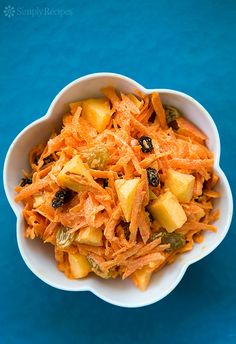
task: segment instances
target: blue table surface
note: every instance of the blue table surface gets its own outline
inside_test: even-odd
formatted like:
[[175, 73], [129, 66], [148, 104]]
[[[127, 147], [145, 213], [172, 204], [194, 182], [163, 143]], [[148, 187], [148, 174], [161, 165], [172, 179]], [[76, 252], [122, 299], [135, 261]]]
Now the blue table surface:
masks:
[[[213, 116], [221, 136], [222, 150], [221, 163], [234, 193], [236, 172], [235, 139], [236, 44], [236, 0], [195, 0], [173, 1], [163, 0], [97, 1], [80, 0], [14, 1], [0, 1], [0, 35], [1, 39], [0, 58], [1, 115], [0, 119], [1, 173], [6, 152], [12, 140], [22, 128], [45, 113], [51, 101], [59, 90], [75, 78], [92, 72], [107, 71], [122, 73], [135, 79], [146, 87], [170, 88], [188, 93], [201, 102]], [[229, 234], [217, 250], [206, 258], [190, 267], [178, 287], [165, 299], [153, 305], [138, 309], [124, 309], [107, 304], [90, 293], [72, 293], [56, 290], [44, 284], [31, 273], [23, 262], [17, 247], [15, 235], [15, 217], [6, 199], [1, 182], [0, 189], [0, 226], [1, 230], [0, 249], [0, 343], [109, 343], [113, 341], [117, 343], [162, 343], [236, 343], [236, 231], [234, 218]], [[8, 18], [3, 11], [6, 5], [14, 6], [14, 16]]]

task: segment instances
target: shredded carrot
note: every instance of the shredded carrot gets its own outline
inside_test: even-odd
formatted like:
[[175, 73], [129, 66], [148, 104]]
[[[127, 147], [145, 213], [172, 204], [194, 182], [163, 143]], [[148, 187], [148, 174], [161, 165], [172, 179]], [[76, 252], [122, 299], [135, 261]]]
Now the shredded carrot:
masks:
[[196, 233], [193, 237], [194, 241], [200, 244], [204, 241], [204, 235], [200, 232]]
[[136, 237], [138, 228], [138, 216], [140, 212], [142, 206], [143, 200], [144, 202], [145, 193], [146, 192], [142, 191], [144, 186], [144, 182], [141, 182], [138, 187], [136, 193], [134, 201], [135, 207], [133, 207], [131, 214], [131, 218], [129, 230], [130, 232], [130, 241], [131, 243], [136, 241]]
[[183, 135], [191, 138], [194, 140], [198, 141], [199, 143], [203, 143], [206, 138], [207, 138], [205, 134], [197, 128], [191, 123], [189, 121], [182, 117], [181, 117], [177, 119], [177, 122], [179, 127], [178, 132]]
[[46, 177], [21, 189], [18, 194], [15, 198], [15, 201], [18, 202], [23, 200], [31, 196], [47, 186], [49, 182], [49, 178], [47, 175]]
[[220, 193], [213, 190], [207, 190], [204, 192], [204, 196], [205, 195], [211, 198], [219, 198], [220, 197]]
[[115, 228], [116, 226], [119, 222], [119, 220], [121, 217], [122, 212], [120, 206], [118, 206], [114, 211], [108, 222], [106, 227], [104, 231], [104, 234], [107, 239], [108, 240], [110, 241], [115, 240]]
[[164, 261], [165, 257], [163, 254], [156, 252], [158, 253], [154, 253], [146, 255], [146, 256], [131, 260], [126, 268], [122, 278], [123, 279], [127, 278], [129, 276], [135, 271], [150, 263], [157, 263], [161, 264]]
[[150, 236], [151, 231], [150, 228], [150, 222], [148, 220], [148, 215], [145, 214], [144, 210], [141, 209], [140, 213], [138, 217], [138, 228], [143, 241], [145, 243], [147, 242]]
[[[176, 119], [176, 127], [170, 125], [166, 104], [162, 104], [160, 95], [156, 92], [150, 95], [143, 94], [139, 91], [135, 91], [136, 95], [119, 92], [112, 87], [102, 88], [105, 98], [98, 104], [95, 98], [89, 100], [93, 117], [87, 111], [83, 100], [69, 104], [69, 112], [65, 113], [62, 119], [62, 127], [58, 134], [54, 131], [47, 142], [37, 145], [30, 150], [29, 157], [30, 171], [22, 171], [23, 178], [15, 189], [16, 193], [15, 201], [24, 203], [22, 213], [26, 223], [24, 235], [31, 240], [38, 237], [45, 243], [53, 244], [58, 268], [70, 279], [77, 277], [70, 257], [85, 256], [91, 267], [86, 269], [102, 278], [115, 278], [119, 276], [124, 279], [130, 276], [142, 291], [146, 286], [142, 284], [145, 279], [145, 272], [148, 282], [151, 274], [174, 262], [179, 254], [184, 254], [203, 242], [205, 231], [217, 232], [215, 224], [220, 215], [218, 210], [214, 208], [214, 201], [221, 194], [214, 189], [219, 179], [214, 170], [214, 156], [206, 145], [206, 135], [180, 113]], [[150, 210], [150, 205], [167, 192], [174, 192], [166, 181], [171, 169], [194, 177], [192, 197], [188, 202], [178, 201], [186, 216], [186, 221], [171, 234], [157, 215]], [[173, 241], [165, 241], [173, 235], [175, 239], [179, 237], [181, 241], [178, 247], [173, 246]], [[123, 180], [124, 190], [117, 189], [119, 179]], [[104, 117], [108, 124], [100, 131]], [[101, 105], [104, 99], [106, 104], [104, 115]], [[82, 264], [78, 270], [83, 272], [84, 268]], [[135, 186], [134, 190], [130, 187], [133, 181]], [[141, 274], [144, 279], [138, 279]]]
[[161, 102], [160, 96], [159, 93], [153, 93], [151, 97], [152, 104], [155, 111], [159, 120], [160, 124], [162, 129], [166, 129], [167, 127], [165, 111]]

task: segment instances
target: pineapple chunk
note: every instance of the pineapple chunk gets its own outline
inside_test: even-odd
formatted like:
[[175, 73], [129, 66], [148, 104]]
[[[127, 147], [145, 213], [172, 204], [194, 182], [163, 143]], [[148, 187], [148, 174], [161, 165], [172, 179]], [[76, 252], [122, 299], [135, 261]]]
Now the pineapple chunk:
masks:
[[108, 100], [104, 98], [92, 98], [83, 101], [83, 105], [82, 107], [83, 109], [82, 114], [87, 121], [100, 133], [106, 128], [110, 121], [112, 114], [112, 112], [110, 108], [110, 104]]
[[68, 172], [71, 173], [83, 176], [84, 177], [88, 180], [93, 180], [88, 168], [85, 166], [81, 159], [79, 155], [75, 155], [71, 160], [66, 163], [64, 167], [59, 174], [60, 175], [68, 173]]
[[33, 200], [34, 198], [33, 203], [33, 208], [37, 208], [38, 207], [44, 203], [45, 199], [43, 194], [36, 194], [35, 196], [34, 194]]
[[173, 170], [168, 170], [167, 177], [165, 182], [165, 186], [169, 188], [172, 193], [177, 197], [180, 202], [188, 202], [191, 200], [193, 193], [195, 178], [194, 176], [188, 174], [184, 174]]
[[162, 194], [155, 200], [149, 205], [149, 210], [151, 214], [160, 224], [163, 227], [170, 233], [181, 227], [185, 223], [187, 219], [186, 215], [182, 207], [179, 203], [175, 195], [168, 191], [166, 193]]
[[65, 188], [67, 188], [76, 192], [86, 191], [86, 187], [83, 185], [71, 179], [70, 176], [65, 174], [66, 175], [61, 175], [57, 178], [59, 185]]
[[68, 256], [71, 272], [74, 278], [82, 278], [87, 276], [91, 271], [91, 267], [86, 257], [80, 254], [69, 254]]
[[81, 229], [80, 230], [75, 240], [77, 243], [90, 245], [95, 246], [103, 246], [102, 236], [103, 234], [101, 228], [94, 228], [89, 226]]
[[131, 94], [128, 94], [128, 98], [136, 105], [139, 110], [142, 106], [143, 104], [143, 101], [138, 100], [138, 99], [135, 95]]
[[151, 278], [152, 272], [148, 266], [144, 266], [144, 267], [140, 269], [135, 271], [131, 276], [134, 283], [141, 291], [145, 291], [149, 283]]
[[70, 161], [66, 163], [64, 167], [60, 172], [57, 178], [59, 184], [63, 187], [65, 187], [77, 192], [82, 191], [84, 186], [74, 181], [69, 177], [68, 173], [79, 175], [83, 177], [89, 182], [93, 183], [94, 181], [92, 176], [89, 171], [89, 170], [84, 164], [80, 158], [79, 155], [75, 155]]
[[130, 222], [131, 214], [136, 191], [140, 181], [140, 178], [134, 178], [136, 179], [125, 180], [123, 179], [119, 179], [115, 181], [115, 186], [119, 201], [125, 217], [126, 222]]

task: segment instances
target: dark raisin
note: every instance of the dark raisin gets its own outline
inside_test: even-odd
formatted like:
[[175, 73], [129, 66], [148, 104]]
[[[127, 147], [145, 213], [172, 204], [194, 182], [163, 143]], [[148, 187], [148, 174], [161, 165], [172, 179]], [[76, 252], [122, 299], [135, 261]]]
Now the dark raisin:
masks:
[[149, 167], [147, 169], [147, 176], [149, 185], [156, 187], [159, 185], [160, 181], [159, 175], [156, 169]]
[[150, 137], [146, 136], [141, 136], [138, 141], [141, 146], [142, 152], [147, 153], [147, 152], [151, 152], [153, 149], [152, 139]]
[[21, 179], [20, 184], [21, 187], [25, 186], [27, 184], [32, 184], [32, 178], [26, 177], [25, 177]]
[[129, 222], [121, 221], [120, 224], [122, 227], [123, 228], [125, 237], [128, 242], [130, 235], [129, 225], [131, 224]]
[[174, 130], [178, 130], [179, 128], [179, 126], [176, 120], [174, 120], [168, 123], [169, 128], [170, 127]]
[[54, 161], [53, 155], [52, 154], [43, 159], [43, 163], [44, 161], [43, 166], [44, 166], [49, 163]]
[[166, 244], [170, 244], [170, 247], [167, 249], [166, 250], [167, 252], [171, 252], [180, 248], [186, 244], [186, 240], [183, 234], [179, 233], [170, 233], [164, 232], [161, 237], [161, 243]]
[[109, 187], [108, 186], [108, 179], [106, 178], [104, 179], [103, 180], [103, 188]]
[[53, 199], [52, 200], [52, 207], [54, 208], [58, 208], [60, 207], [66, 203], [71, 200], [72, 194], [73, 193], [69, 190], [61, 189], [62, 190], [57, 191]]

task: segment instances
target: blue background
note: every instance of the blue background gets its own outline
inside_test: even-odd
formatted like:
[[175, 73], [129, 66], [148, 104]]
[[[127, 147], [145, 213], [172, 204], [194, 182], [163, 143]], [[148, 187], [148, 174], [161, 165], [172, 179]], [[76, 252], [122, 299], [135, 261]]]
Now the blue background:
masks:
[[[106, 71], [122, 73], [135, 79], [146, 87], [172, 88], [188, 93], [201, 102], [211, 113], [219, 129], [222, 145], [221, 164], [228, 177], [234, 193], [236, 186], [235, 132], [236, 26], [236, 0], [192, 0], [180, 1], [128, 0], [32, 1], [1, 1], [0, 16], [1, 61], [0, 82], [1, 111], [0, 124], [1, 170], [6, 152], [15, 135], [29, 123], [43, 114], [58, 91], [73, 79], [91, 72]], [[44, 284], [33, 275], [24, 264], [17, 249], [15, 234], [15, 217], [8, 204], [1, 183], [0, 215], [0, 343], [111, 343], [144, 343], [236, 343], [236, 256], [235, 251], [236, 236], [235, 219], [227, 237], [218, 249], [205, 259], [190, 267], [179, 286], [165, 299], [153, 305], [138, 309], [124, 309], [107, 304], [90, 293], [72, 293], [56, 290]], [[61, 9], [63, 16], [46, 14], [35, 16], [25, 13], [22, 9], [38, 9]], [[14, 5], [16, 12], [13, 18], [6, 18], [2, 12], [6, 5]]]

